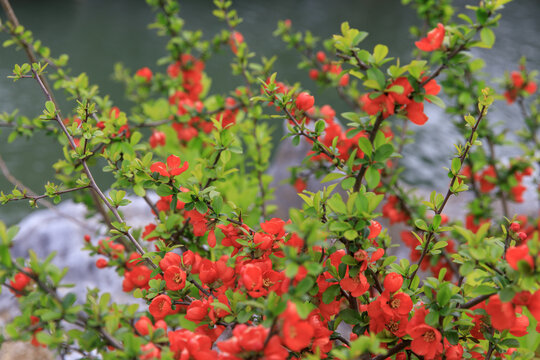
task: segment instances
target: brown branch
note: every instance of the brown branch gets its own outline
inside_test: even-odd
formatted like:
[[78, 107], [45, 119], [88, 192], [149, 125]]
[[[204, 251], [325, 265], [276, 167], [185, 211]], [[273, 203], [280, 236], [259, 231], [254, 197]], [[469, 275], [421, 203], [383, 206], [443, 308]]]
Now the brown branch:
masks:
[[[378, 115], [378, 116], [370, 133], [369, 138], [371, 144], [372, 146], [376, 136], [376, 135], [384, 119], [382, 112]], [[368, 166], [367, 164], [363, 164], [356, 177], [355, 183], [353, 189], [354, 192], [358, 192], [360, 189], [361, 184], [367, 170]]]
[[[450, 183], [445, 197], [438, 209], [435, 209], [435, 214], [440, 215], [447, 203], [450, 197], [453, 193], [452, 189], [455, 182], [458, 178], [459, 173], [466, 157], [467, 157], [468, 153], [472, 146], [472, 140], [476, 132], [478, 127], [486, 112], [486, 106], [482, 106], [480, 109], [480, 113], [473, 128], [469, 137], [467, 141], [465, 149], [460, 157], [460, 168], [457, 172], [452, 178]], [[410, 288], [412, 281], [418, 270], [424, 258], [427, 254], [430, 243], [434, 236], [434, 232], [430, 230], [425, 241], [421, 255], [417, 262], [417, 266], [413, 273], [407, 278], [410, 280], [408, 288]]]
[[[12, 175], [3, 159], [0, 154], [0, 170], [3, 174], [6, 179], [12, 184], [20, 189], [25, 191], [29, 194], [36, 195], [36, 193], [26, 186], [19, 180]], [[81, 227], [91, 231], [93, 231], [86, 223], [68, 214], [64, 213], [60, 211], [50, 202], [44, 199], [38, 199], [38, 203], [46, 207], [65, 218], [76, 223]]]
[[35, 195], [24, 193], [22, 197], [18, 198], [10, 199], [7, 201], [14, 201], [28, 199], [36, 201], [40, 200], [44, 198], [53, 196], [58, 195], [60, 195], [85, 189], [90, 188], [90, 184], [86, 186], [76, 188], [72, 188], [55, 192], [52, 194]]
[[495, 293], [482, 295], [475, 298], [463, 304], [458, 305], [458, 308], [464, 309], [468, 309], [475, 306], [475, 305], [479, 304], [488, 299], [492, 296], [496, 294], [496, 291]]
[[411, 341], [409, 340], [405, 340], [403, 341], [387, 351], [387, 352], [388, 353], [375, 356], [372, 360], [383, 360], [388, 358], [395, 354], [396, 354], [404, 349], [408, 346], [410, 345]]
[[[493, 167], [495, 174], [496, 181], [498, 184], [501, 180], [499, 173], [496, 167], [496, 162], [494, 146], [491, 136], [487, 135], [486, 138], [488, 144], [489, 152], [489, 164]], [[499, 191], [498, 193], [500, 196], [503, 213], [504, 217], [508, 218], [509, 216], [508, 206], [505, 194], [503, 190], [499, 186]]]
[[[17, 37], [13, 29], [21, 26], [8, 0], [0, 0], [0, 4], [1, 4], [9, 20], [14, 27], [14, 28], [10, 29], [10, 33], [19, 40], [27, 55], [31, 63], [36, 63], [38, 62], [30, 44], [17, 38]], [[54, 103], [56, 108], [59, 109], [59, 107], [56, 101], [52, 95], [51, 89], [46, 79], [41, 77], [41, 75], [39, 75], [43, 84], [47, 91], [50, 95], [50, 100]]]
[[320, 150], [320, 152], [332, 159], [333, 163], [338, 169], [343, 170], [342, 160], [328, 150], [325, 145], [320, 142], [317, 138], [310, 135], [304, 131], [294, 116], [290, 112], [289, 110], [284, 107], [282, 108], [289, 119], [297, 126], [299, 131], [299, 135], [303, 136], [315, 143], [316, 143]]

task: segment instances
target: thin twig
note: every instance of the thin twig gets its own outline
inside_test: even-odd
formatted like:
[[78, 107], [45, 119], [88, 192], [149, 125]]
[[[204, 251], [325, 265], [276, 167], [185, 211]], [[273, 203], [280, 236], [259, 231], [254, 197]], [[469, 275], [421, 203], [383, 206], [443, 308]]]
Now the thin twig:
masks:
[[[435, 214], [440, 215], [447, 203], [450, 197], [453, 193], [452, 189], [456, 180], [458, 179], [458, 175], [463, 165], [464, 161], [468, 154], [472, 146], [472, 140], [476, 132], [478, 127], [486, 112], [486, 106], [481, 106], [480, 113], [473, 128], [472, 127], [471, 134], [467, 141], [465, 149], [459, 158], [460, 160], [460, 168], [452, 178], [449, 185], [448, 190], [444, 199], [439, 208], [435, 209]], [[423, 250], [419, 259], [417, 262], [417, 267], [409, 277], [409, 289], [418, 270], [428, 251], [429, 245], [434, 236], [434, 232], [430, 231], [427, 236], [425, 242], [423, 246]]]
[[[384, 119], [382, 111], [378, 116], [371, 131], [369, 136], [369, 140], [372, 146], [378, 131]], [[358, 192], [360, 189], [361, 184], [368, 167], [368, 164], [363, 164], [356, 177], [355, 183], [353, 189], [354, 192]]]

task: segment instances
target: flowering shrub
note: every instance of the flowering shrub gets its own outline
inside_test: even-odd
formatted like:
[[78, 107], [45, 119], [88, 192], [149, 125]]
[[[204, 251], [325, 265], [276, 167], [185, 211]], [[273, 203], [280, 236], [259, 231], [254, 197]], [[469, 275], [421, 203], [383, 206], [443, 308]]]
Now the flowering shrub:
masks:
[[[11, 138], [44, 130], [57, 137], [65, 156], [55, 164], [57, 183], [48, 182], [42, 196], [17, 188], [0, 196], [2, 203], [26, 198], [33, 205], [46, 196], [60, 202], [61, 195], [72, 192], [76, 201], [91, 205], [109, 229], [108, 234], [88, 234], [84, 249], [97, 256], [96, 268], [114, 268], [123, 280], [122, 289], [147, 305], [114, 303], [110, 294], [90, 290], [85, 299], [57, 293], [64, 273], [49, 263], [51, 259], [12, 259], [9, 250], [18, 228], [0, 224], [0, 283], [17, 297], [22, 311], [6, 328], [4, 339], [20, 339], [85, 358], [122, 359], [428, 359], [532, 359], [538, 351], [540, 310], [539, 214], [509, 214], [509, 202], [525, 202], [523, 178], [533, 176], [538, 160], [539, 101], [536, 95], [535, 73], [527, 71], [524, 60], [497, 92], [486, 87], [479, 72], [483, 64], [468, 51], [475, 47], [491, 48], [495, 39], [493, 31], [506, 0], [488, 0], [455, 18], [448, 1], [408, 0], [426, 22], [427, 31], [413, 30], [420, 40], [410, 42], [416, 59], [404, 64], [389, 56], [389, 48], [379, 44], [372, 50], [360, 46], [367, 34], [343, 23], [338, 34], [321, 45], [310, 34], [295, 31], [291, 20], [279, 22], [275, 35], [304, 55], [301, 64], [318, 86], [333, 88], [351, 109], [340, 115], [330, 105], [320, 104], [307, 88], [282, 82], [272, 68], [274, 59], [256, 59], [237, 26], [241, 20], [229, 1], [217, 0], [214, 15], [224, 23], [224, 31], [205, 41], [198, 31], [186, 31], [175, 0], [146, 0], [158, 16], [153, 28], [168, 38], [166, 67], [145, 67], [133, 73], [119, 67], [116, 76], [125, 83], [135, 108], [129, 114], [98, 94], [83, 75], [72, 77], [66, 69], [66, 56], [55, 57], [18, 22], [11, 11], [0, 29], [10, 37], [4, 44], [24, 48], [31, 62], [13, 67], [13, 80], [35, 81], [45, 94], [44, 113], [32, 121], [11, 113], [0, 116], [1, 125], [12, 127]], [[449, 188], [420, 201], [404, 190], [399, 160], [410, 135], [409, 126], [421, 126], [430, 120], [424, 111], [426, 103], [444, 107], [463, 138], [448, 166]], [[266, 174], [272, 146], [269, 124], [277, 119], [285, 120], [292, 145], [304, 140], [312, 146], [302, 163], [293, 169], [290, 181], [304, 201], [303, 208], [291, 209], [287, 219], [273, 217], [271, 178]], [[494, 101], [505, 99], [521, 108], [525, 128], [518, 133], [523, 155], [502, 161], [496, 153], [496, 146], [508, 143], [505, 130], [491, 126], [488, 113]], [[205, 71], [205, 61], [220, 50], [234, 53], [232, 72], [245, 82], [227, 94], [213, 94]], [[127, 192], [144, 199], [154, 220], [138, 230], [125, 221], [120, 210], [130, 203]], [[474, 194], [472, 202], [460, 204], [467, 214], [465, 219], [450, 219], [444, 212], [449, 199], [467, 190]], [[77, 102], [70, 112], [61, 112], [48, 80]], [[116, 180], [107, 194], [92, 176], [97, 171], [111, 172]], [[407, 226], [399, 238], [393, 238], [382, 220]], [[391, 254], [394, 246], [410, 247], [410, 257], [399, 259]], [[309, 188], [306, 180], [316, 177], [326, 186], [320, 190]], [[501, 203], [502, 216], [494, 211]], [[150, 192], [160, 197], [153, 202]]]

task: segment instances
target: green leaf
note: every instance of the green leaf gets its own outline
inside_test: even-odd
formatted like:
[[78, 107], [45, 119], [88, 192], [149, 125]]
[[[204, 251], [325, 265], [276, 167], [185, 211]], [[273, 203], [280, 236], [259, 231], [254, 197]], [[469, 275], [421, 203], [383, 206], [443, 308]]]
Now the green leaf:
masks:
[[297, 295], [301, 295], [305, 294], [310, 291], [310, 290], [313, 286], [315, 283], [314, 279], [310, 276], [307, 276], [297, 284], [295, 288], [295, 292]]
[[487, 48], [491, 48], [495, 42], [495, 36], [492, 30], [489, 28], [484, 27], [481, 31], [480, 35], [482, 42]]
[[165, 184], [161, 184], [156, 190], [157, 195], [161, 196], [165, 196], [172, 195], [174, 192], [171, 187]]
[[366, 137], [360, 137], [358, 141], [358, 144], [363, 153], [369, 158], [371, 158], [372, 152], [372, 145], [368, 138]]
[[347, 230], [344, 234], [344, 236], [346, 239], [351, 241], [356, 239], [357, 237], [358, 239], [358, 235], [357, 231], [353, 230]]
[[500, 342], [500, 345], [511, 348], [519, 348], [520, 346], [520, 344], [518, 340], [517, 339], [509, 338], [510, 339], [506, 339]]
[[380, 175], [377, 169], [376, 169], [372, 166], [367, 169], [365, 176], [367, 183], [368, 187], [370, 188], [374, 188], [378, 186], [380, 182]]
[[382, 162], [389, 158], [395, 150], [391, 144], [383, 144], [383, 145], [376, 149], [374, 159], [374, 161], [378, 162]]
[[375, 63], [379, 63], [385, 58], [388, 53], [388, 47], [384, 45], [379, 44], [375, 46], [373, 55]]
[[322, 183], [330, 182], [341, 178], [345, 176], [344, 174], [340, 173], [329, 173], [329, 174], [325, 176], [321, 182]]
[[353, 187], [355, 182], [355, 178], [353, 177], [348, 177], [342, 181], [341, 185], [344, 190], [348, 190], [352, 188]]
[[349, 308], [342, 310], [339, 314], [339, 315], [343, 320], [346, 323], [351, 325], [355, 325], [361, 322], [361, 318], [359, 312]]
[[367, 75], [369, 80], [375, 80], [379, 86], [378, 89], [381, 90], [385, 87], [386, 83], [386, 80], [384, 75], [380, 69], [373, 67], [367, 70]]
[[461, 168], [461, 162], [460, 158], [456, 157], [452, 159], [451, 167], [451, 171], [453, 175], [457, 175], [459, 172]]
[[345, 255], [341, 258], [341, 262], [342, 262], [348, 265], [357, 265], [357, 263], [355, 259], [350, 255]]
[[426, 96], [425, 94], [425, 99], [426, 99], [432, 103], [443, 109], [447, 108], [446, 107], [446, 105], [441, 98], [438, 97], [433, 95], [427, 94]]
[[51, 101], [47, 101], [45, 105], [46, 108], [49, 113], [53, 114], [57, 111], [56, 110], [54, 103]]
[[504, 287], [499, 294], [500, 300], [503, 302], [509, 302], [514, 298], [515, 294], [515, 292], [513, 288], [511, 287]]
[[437, 293], [437, 301], [439, 306], [443, 307], [447, 305], [452, 295], [451, 288], [445, 283], [443, 284], [442, 284]]
[[202, 201], [198, 201], [195, 203], [195, 207], [197, 211], [201, 214], [205, 214], [208, 210], [208, 209], [207, 205], [203, 202]]
[[341, 231], [345, 231], [351, 229], [351, 225], [349, 223], [345, 222], [344, 222], [335, 221], [331, 222], [329, 227], [330, 231], [334, 231], [338, 232]]
[[323, 293], [322, 298], [323, 303], [328, 304], [335, 300], [336, 296], [338, 296], [340, 292], [340, 287], [338, 284], [334, 284], [327, 288], [325, 292]]

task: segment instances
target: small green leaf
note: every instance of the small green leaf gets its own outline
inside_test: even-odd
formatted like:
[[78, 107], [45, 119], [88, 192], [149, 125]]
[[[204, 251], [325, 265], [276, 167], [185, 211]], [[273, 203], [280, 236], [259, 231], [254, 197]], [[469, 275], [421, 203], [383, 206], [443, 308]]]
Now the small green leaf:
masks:
[[379, 44], [375, 46], [373, 55], [375, 63], [379, 63], [385, 58], [388, 53], [388, 47], [384, 45]]
[[369, 158], [371, 158], [372, 152], [372, 145], [368, 138], [364, 137], [360, 137], [358, 141], [358, 144], [363, 153]]
[[369, 188], [374, 188], [378, 186], [380, 182], [380, 175], [379, 171], [372, 166], [367, 169], [365, 176], [367, 183], [367, 184]]
[[495, 42], [495, 36], [492, 30], [489, 28], [483, 27], [480, 33], [480, 34], [482, 42], [487, 48], [491, 48]]

